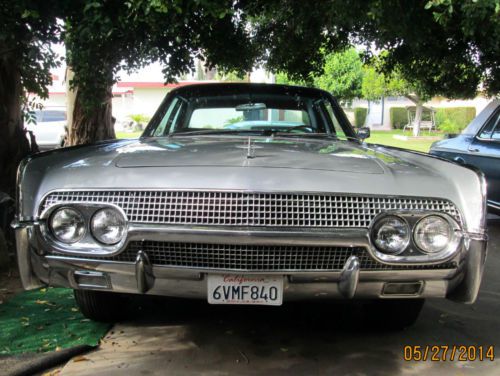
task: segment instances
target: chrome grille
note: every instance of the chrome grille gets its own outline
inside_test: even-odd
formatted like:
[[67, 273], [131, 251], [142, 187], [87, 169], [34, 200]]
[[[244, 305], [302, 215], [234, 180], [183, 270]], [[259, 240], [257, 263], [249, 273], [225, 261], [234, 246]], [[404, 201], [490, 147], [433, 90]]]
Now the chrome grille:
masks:
[[278, 246], [182, 243], [152, 241], [131, 242], [126, 250], [115, 256], [107, 258], [114, 261], [129, 262], [135, 262], [138, 250], [145, 251], [153, 265], [226, 271], [324, 271], [341, 270], [349, 257], [353, 255], [358, 256], [362, 270], [391, 270], [414, 269], [449, 269], [457, 266], [452, 262], [437, 265], [393, 266], [382, 264], [374, 260], [364, 248], [301, 246]]
[[255, 193], [223, 191], [168, 191], [123, 190], [119, 191], [66, 191], [50, 193], [41, 204], [41, 212], [55, 204], [79, 202], [88, 203], [109, 203], [121, 207], [131, 222], [142, 223], [193, 225], [256, 226], [293, 227], [316, 227], [321, 228], [356, 227], [366, 228], [377, 214], [389, 210], [419, 210], [443, 212], [448, 213], [460, 222], [459, 210], [448, 200], [420, 198], [361, 196], [342, 194]]

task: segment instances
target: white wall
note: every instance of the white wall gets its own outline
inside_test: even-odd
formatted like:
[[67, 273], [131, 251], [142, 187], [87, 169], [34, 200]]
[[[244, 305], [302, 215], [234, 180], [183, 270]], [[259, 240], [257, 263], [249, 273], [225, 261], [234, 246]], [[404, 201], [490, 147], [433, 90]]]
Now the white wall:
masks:
[[172, 89], [169, 88], [134, 88], [133, 99], [133, 105], [129, 110], [129, 114], [143, 114], [148, 116], [152, 116], [155, 112], [164, 98], [167, 93]]
[[42, 103], [44, 107], [66, 107], [67, 103], [66, 99], [66, 95], [65, 93], [63, 94], [55, 94], [49, 95], [49, 98], [44, 100], [40, 100], [40, 103]]

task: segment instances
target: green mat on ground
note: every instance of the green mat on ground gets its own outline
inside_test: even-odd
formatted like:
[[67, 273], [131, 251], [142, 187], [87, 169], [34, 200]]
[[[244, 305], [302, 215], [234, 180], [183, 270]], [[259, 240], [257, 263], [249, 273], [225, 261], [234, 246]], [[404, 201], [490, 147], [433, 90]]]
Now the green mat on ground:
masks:
[[0, 304], [0, 354], [16, 354], [30, 352], [42, 352], [71, 347], [77, 345], [97, 345], [111, 325], [91, 321], [85, 318], [78, 309], [73, 297], [73, 290], [61, 288], [45, 288], [20, 293], [3, 304]]

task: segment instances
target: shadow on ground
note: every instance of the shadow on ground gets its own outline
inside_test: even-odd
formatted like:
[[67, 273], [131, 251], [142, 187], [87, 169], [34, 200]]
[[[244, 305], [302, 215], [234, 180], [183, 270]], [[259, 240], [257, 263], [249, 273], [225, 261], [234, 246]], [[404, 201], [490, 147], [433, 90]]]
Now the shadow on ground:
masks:
[[99, 350], [87, 356], [85, 361], [67, 363], [62, 375], [121, 374], [124, 370], [130, 375], [176, 374], [227, 375], [237, 374], [294, 375], [328, 374], [373, 375], [461, 374], [474, 374], [489, 375], [500, 374], [500, 368], [496, 361], [470, 362], [404, 362], [403, 357], [404, 345], [457, 345], [498, 346], [500, 342], [500, 274], [500, 220], [490, 222], [490, 247], [485, 276], [479, 299], [474, 305], [464, 305], [442, 300], [428, 300], [416, 325], [401, 332], [382, 331], [371, 326], [359, 305], [327, 302], [306, 302], [285, 304], [281, 307], [213, 306], [200, 301], [157, 299], [144, 306], [141, 319], [126, 323], [117, 324], [104, 340]]

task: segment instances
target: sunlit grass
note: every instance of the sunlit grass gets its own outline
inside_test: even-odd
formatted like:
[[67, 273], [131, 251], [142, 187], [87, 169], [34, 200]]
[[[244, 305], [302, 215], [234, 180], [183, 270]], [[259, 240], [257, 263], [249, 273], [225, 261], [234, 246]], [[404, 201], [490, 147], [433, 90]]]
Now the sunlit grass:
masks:
[[119, 139], [125, 139], [138, 138], [143, 133], [141, 132], [116, 132], [116, 138]]
[[369, 143], [379, 144], [413, 150], [423, 152], [428, 152], [432, 143], [438, 139], [442, 139], [444, 135], [434, 132], [429, 134], [429, 132], [423, 132], [422, 136], [426, 137], [430, 136], [436, 139], [425, 140], [417, 139], [417, 140], [409, 138], [407, 141], [399, 139], [392, 137], [395, 135], [402, 135], [411, 137], [411, 132], [404, 132], [400, 130], [395, 130], [393, 131], [372, 131], [370, 138], [366, 140], [368, 144]]

